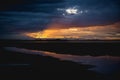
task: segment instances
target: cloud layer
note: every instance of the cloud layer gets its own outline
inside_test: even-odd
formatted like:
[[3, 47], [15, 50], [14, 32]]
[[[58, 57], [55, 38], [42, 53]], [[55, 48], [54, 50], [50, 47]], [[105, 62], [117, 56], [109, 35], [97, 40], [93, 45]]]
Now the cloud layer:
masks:
[[[10, 0], [4, 0], [2, 3], [0, 0], [0, 34], [2, 35], [13, 34], [17, 34], [26, 32], [30, 32], [41, 31], [47, 28], [52, 24], [54, 23], [58, 23], [68, 27], [73, 26], [83, 27], [86, 26], [94, 26], [99, 25], [97, 26], [106, 25], [112, 24], [116, 22], [119, 22], [120, 20], [119, 0], [29, 0], [23, 0], [17, 1], [19, 0], [15, 0], [8, 1]], [[66, 15], [64, 16], [65, 11], [59, 10], [60, 9], [66, 9], [71, 7], [78, 7], [76, 8], [80, 11], [84, 11], [87, 10], [87, 13], [77, 14], [79, 15]], [[13, 3], [12, 1], [13, 1], [15, 2]]]

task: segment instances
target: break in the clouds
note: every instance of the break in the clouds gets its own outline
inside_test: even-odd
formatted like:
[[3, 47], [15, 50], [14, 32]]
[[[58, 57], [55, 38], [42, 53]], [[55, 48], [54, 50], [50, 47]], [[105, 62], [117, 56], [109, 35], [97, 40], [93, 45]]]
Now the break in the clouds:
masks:
[[[18, 35], [22, 33], [29, 32], [35, 32], [42, 31], [52, 26], [50, 25], [56, 23], [61, 25], [62, 23], [62, 27], [68, 28], [73, 26], [78, 27], [98, 26], [101, 26], [110, 25], [120, 21], [120, 15], [119, 4], [120, 4], [119, 0], [29, 0], [23, 0], [17, 1], [19, 0], [14, 0], [8, 1], [10, 0], [8, 0], [0, 1], [0, 35], [6, 37], [3, 35], [8, 35], [7, 37], [7, 39], [9, 35], [16, 36], [18, 33]], [[21, 36], [20, 38], [22, 38]]]

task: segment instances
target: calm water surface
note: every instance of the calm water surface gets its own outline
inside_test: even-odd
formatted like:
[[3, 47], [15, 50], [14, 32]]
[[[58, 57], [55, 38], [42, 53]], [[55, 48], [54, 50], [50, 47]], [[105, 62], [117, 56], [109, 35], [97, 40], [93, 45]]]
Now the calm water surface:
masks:
[[92, 70], [105, 74], [108, 74], [113, 73], [119, 70], [120, 70], [119, 68], [120, 66], [120, 57], [116, 56], [111, 56], [107, 55], [103, 56], [91, 56], [87, 55], [89, 56], [84, 56], [72, 55], [64, 54], [49, 52], [45, 51], [33, 50], [26, 49], [13, 47], [5, 47], [6, 50], [13, 51], [26, 54], [43, 55], [41, 56], [50, 56], [54, 58], [58, 58], [60, 60], [66, 60], [82, 64], [86, 64], [96, 66], [92, 68], [89, 69]]

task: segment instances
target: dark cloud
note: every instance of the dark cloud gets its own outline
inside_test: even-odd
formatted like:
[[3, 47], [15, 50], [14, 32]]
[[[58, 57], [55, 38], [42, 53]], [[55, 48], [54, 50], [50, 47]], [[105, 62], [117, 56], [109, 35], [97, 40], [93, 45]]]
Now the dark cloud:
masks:
[[41, 4], [51, 4], [60, 3], [64, 1], [65, 0], [4, 0], [0, 1], [0, 9], [1, 11], [5, 11], [9, 10], [10, 12], [10, 10], [23, 11], [31, 11], [33, 6], [31, 6], [38, 3]]
[[8, 6], [11, 5], [9, 6], [16, 5], [24, 5], [24, 4], [26, 5], [29, 4], [27, 5], [32, 4], [38, 3], [41, 4], [45, 4], [49, 3], [47, 4], [60, 3], [65, 1], [63, 0], [2, 0], [4, 1], [0, 1], [0, 5], [4, 6]]
[[[3, 0], [5, 1], [0, 1], [0, 33], [3, 34], [8, 34], [28, 32], [32, 32], [40, 30], [42, 30], [48, 27], [48, 24], [50, 24], [53, 22], [57, 21], [62, 24], [74, 25], [83, 26], [107, 25], [110, 24], [120, 21], [120, 9], [119, 11], [120, 4], [119, 0]], [[74, 15], [67, 16], [63, 16], [64, 11], [58, 11], [58, 9], [65, 9], [73, 6], [77, 6], [79, 10], [88, 10], [88, 13], [83, 14], [74, 16]]]

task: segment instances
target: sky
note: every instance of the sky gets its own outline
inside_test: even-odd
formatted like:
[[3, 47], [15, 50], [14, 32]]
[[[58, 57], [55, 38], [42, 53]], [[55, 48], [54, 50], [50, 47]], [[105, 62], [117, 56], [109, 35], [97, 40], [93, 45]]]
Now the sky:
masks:
[[[3, 0], [5, 1], [0, 1], [0, 39], [27, 39], [46, 38], [70, 38], [89, 39], [120, 39], [120, 29], [119, 31], [120, 23], [120, 9], [119, 11], [120, 4], [119, 0], [18, 0]], [[47, 34], [47, 36], [41, 37], [41, 34], [43, 34], [42, 36]], [[50, 36], [54, 34], [58, 34], [59, 35]], [[35, 36], [31, 36], [34, 32]], [[55, 33], [54, 31], [55, 29], [56, 31]], [[38, 34], [39, 32], [40, 34], [39, 36]], [[49, 31], [50, 33], [48, 36]], [[105, 35], [105, 36], [102, 35], [106, 34]], [[52, 30], [53, 32], [51, 33]], [[66, 32], [65, 34], [63, 33]], [[102, 30], [101, 28], [102, 26]], [[67, 32], [66, 30], [67, 28]], [[90, 31], [90, 35], [89, 33]], [[37, 33], [37, 37], [36, 36]]]

